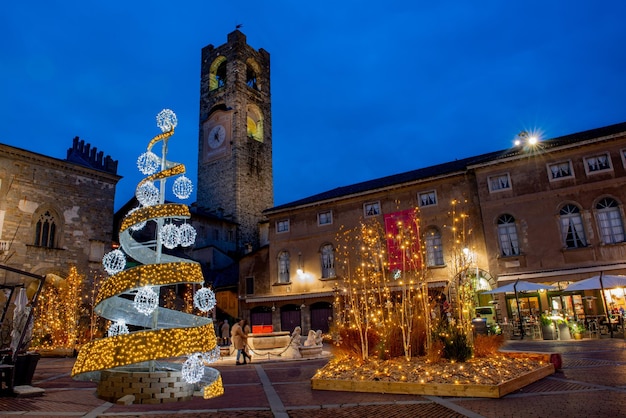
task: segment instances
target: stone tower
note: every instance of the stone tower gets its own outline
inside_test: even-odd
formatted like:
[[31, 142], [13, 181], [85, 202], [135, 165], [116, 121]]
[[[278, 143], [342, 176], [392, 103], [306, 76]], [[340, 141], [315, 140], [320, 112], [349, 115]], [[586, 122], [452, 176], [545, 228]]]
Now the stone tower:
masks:
[[272, 145], [270, 84], [270, 55], [263, 49], [255, 50], [246, 43], [246, 36], [236, 29], [227, 36], [227, 43], [216, 48], [212, 44], [202, 48], [200, 103], [200, 116], [197, 202], [200, 206], [239, 225], [236, 241], [239, 252], [246, 248], [259, 248], [259, 222], [263, 219], [262, 211], [273, 206]]

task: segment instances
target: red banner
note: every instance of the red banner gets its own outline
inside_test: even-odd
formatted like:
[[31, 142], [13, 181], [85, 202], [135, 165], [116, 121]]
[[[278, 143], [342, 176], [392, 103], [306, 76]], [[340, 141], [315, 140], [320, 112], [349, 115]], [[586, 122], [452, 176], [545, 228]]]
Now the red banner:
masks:
[[414, 208], [384, 215], [385, 228], [387, 244], [389, 268], [392, 273], [398, 271], [407, 271], [419, 269], [421, 261], [420, 250], [419, 229]]

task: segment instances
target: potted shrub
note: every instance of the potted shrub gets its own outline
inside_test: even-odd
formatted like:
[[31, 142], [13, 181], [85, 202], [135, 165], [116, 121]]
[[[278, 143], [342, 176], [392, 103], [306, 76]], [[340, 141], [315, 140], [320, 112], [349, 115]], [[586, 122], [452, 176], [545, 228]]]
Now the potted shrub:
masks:
[[584, 325], [578, 322], [571, 322], [570, 324], [569, 322], [570, 333], [573, 335], [574, 339], [578, 340], [582, 339], [583, 334], [585, 330]]
[[559, 320], [557, 321], [558, 331], [558, 336], [560, 340], [569, 340], [572, 338], [570, 333], [570, 329], [567, 320], [563, 319], [564, 320]]
[[542, 314], [540, 318], [541, 323], [542, 335], [544, 340], [556, 340], [556, 331], [553, 320], [549, 316]]

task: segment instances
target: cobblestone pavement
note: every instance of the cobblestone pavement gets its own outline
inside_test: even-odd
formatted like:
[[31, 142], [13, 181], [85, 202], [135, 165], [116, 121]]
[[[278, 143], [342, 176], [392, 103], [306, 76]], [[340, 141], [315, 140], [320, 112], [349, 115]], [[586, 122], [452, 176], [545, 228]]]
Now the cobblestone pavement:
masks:
[[46, 390], [43, 396], [28, 398], [0, 397], [0, 417], [106, 417], [127, 418], [131, 417], [178, 418], [221, 417], [295, 418], [312, 417], [386, 417], [552, 417], [556, 416], [579, 417], [604, 416], [609, 417], [622, 416], [626, 410], [626, 340], [603, 338], [578, 341], [509, 341], [503, 349], [519, 351], [558, 352], [562, 355], [563, 367], [553, 375], [546, 377], [500, 399], [470, 398], [322, 391], [312, 390], [310, 380], [316, 370], [324, 365], [328, 359], [270, 362], [256, 361], [250, 365], [235, 367], [233, 358], [222, 359], [213, 366], [221, 372], [225, 390], [224, 396], [208, 400], [196, 398], [186, 402], [157, 405], [117, 405], [95, 398], [95, 383], [73, 381], [69, 376], [74, 358], [41, 358], [36, 370], [32, 385]]

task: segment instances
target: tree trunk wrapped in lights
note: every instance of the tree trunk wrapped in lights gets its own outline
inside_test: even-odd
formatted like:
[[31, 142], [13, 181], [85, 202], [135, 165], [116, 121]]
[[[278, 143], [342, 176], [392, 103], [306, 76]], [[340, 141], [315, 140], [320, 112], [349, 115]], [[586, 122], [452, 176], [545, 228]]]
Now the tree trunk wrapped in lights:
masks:
[[[102, 285], [96, 299], [95, 313], [113, 322], [107, 337], [93, 340], [82, 347], [71, 374], [75, 379], [101, 381], [113, 373], [146, 372], [170, 379], [170, 371], [178, 371], [184, 381], [196, 388], [200, 387], [205, 398], [217, 397], [224, 392], [219, 371], [204, 366], [220, 357], [212, 320], [209, 318], [159, 306], [161, 287], [177, 285], [203, 285], [204, 279], [198, 262], [163, 253], [162, 247], [190, 246], [195, 239], [195, 230], [184, 221], [190, 218], [188, 206], [181, 204], [165, 203], [165, 182], [168, 177], [179, 176], [174, 183], [174, 194], [181, 199], [188, 198], [192, 191], [190, 181], [184, 175], [184, 165], [166, 160], [168, 140], [173, 134], [177, 121], [173, 111], [163, 110], [157, 117], [157, 123], [163, 133], [154, 137], [137, 162], [139, 170], [147, 176], [137, 185], [136, 196], [141, 206], [129, 212], [120, 226], [120, 249], [104, 255], [103, 264], [110, 276]], [[215, 297], [211, 289], [201, 288], [194, 296], [194, 305], [204, 313], [215, 307]], [[136, 241], [132, 234], [149, 226], [155, 226], [155, 239], [144, 242]], [[171, 359], [187, 356], [186, 362], [155, 363], [161, 359]], [[126, 268], [126, 254], [142, 265]], [[162, 142], [162, 153], [160, 157], [152, 152], [152, 146]], [[134, 395], [141, 397], [139, 393], [123, 393]]]

